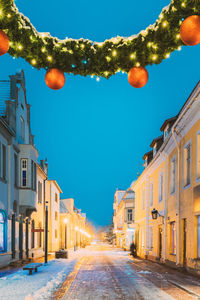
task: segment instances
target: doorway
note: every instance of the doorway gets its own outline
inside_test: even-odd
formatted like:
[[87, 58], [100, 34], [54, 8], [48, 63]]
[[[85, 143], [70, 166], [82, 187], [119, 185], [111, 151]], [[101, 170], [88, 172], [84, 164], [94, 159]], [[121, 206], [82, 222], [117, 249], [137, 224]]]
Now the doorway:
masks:
[[183, 219], [183, 265], [186, 266], [186, 238], [187, 224], [187, 220], [185, 219]]

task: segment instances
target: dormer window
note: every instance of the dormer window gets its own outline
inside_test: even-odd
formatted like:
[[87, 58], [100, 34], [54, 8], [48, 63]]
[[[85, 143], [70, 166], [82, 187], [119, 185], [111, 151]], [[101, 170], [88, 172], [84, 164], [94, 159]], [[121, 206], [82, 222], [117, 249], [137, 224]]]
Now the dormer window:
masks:
[[165, 140], [169, 133], [169, 125], [165, 127], [167, 128], [164, 129], [164, 140]]
[[145, 161], [145, 169], [148, 165], [148, 160], [146, 156]]
[[154, 158], [157, 152], [157, 144], [155, 144], [153, 148], [153, 156]]

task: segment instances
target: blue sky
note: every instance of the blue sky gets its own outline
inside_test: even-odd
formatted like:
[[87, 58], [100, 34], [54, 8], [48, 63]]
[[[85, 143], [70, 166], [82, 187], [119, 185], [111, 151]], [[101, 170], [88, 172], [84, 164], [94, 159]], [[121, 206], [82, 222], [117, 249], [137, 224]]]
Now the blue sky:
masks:
[[[63, 89], [56, 91], [50, 90], [45, 84], [44, 78], [45, 74], [44, 70], [37, 71], [21, 59], [14, 59], [7, 54], [1, 57], [0, 79], [7, 79], [9, 74], [13, 74], [20, 69], [24, 69], [26, 80], [27, 98], [31, 106], [31, 123], [32, 131], [35, 136], [35, 143], [41, 159], [47, 157], [49, 165], [49, 178], [56, 179], [63, 192], [62, 198], [73, 197], [78, 208], [87, 213], [88, 219], [96, 225], [102, 225], [109, 224], [112, 218], [112, 211], [113, 198], [116, 188], [126, 189], [142, 170], [142, 156], [149, 148], [151, 141], [161, 134], [159, 130], [165, 119], [176, 115], [200, 78], [199, 73], [200, 62], [199, 57], [200, 45], [193, 47], [183, 47], [181, 51], [176, 51], [160, 65], [148, 66], [149, 80], [146, 86], [141, 89], [135, 89], [129, 85], [126, 74], [118, 74], [107, 80], [102, 78], [99, 83], [94, 79], [70, 75], [66, 75], [66, 83]], [[85, 1], [73, 1], [59, 0], [55, 1], [39, 0], [32, 1], [16, 0], [15, 2], [21, 11], [29, 18], [38, 31], [47, 32], [62, 39], [66, 37], [79, 38], [88, 38], [99, 42], [117, 35], [128, 36], [137, 33], [155, 21], [164, 6], [168, 5], [171, 1], [150, 1], [146, 0], [136, 1], [115, 1], [102, 0], [101, 2], [89, 0]]]

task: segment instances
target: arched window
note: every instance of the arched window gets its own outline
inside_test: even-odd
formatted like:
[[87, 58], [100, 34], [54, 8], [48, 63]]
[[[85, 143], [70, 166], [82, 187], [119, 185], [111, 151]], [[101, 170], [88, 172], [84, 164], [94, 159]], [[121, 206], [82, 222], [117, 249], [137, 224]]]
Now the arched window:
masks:
[[4, 212], [5, 211], [0, 210], [0, 252], [5, 252], [6, 250], [6, 216]]

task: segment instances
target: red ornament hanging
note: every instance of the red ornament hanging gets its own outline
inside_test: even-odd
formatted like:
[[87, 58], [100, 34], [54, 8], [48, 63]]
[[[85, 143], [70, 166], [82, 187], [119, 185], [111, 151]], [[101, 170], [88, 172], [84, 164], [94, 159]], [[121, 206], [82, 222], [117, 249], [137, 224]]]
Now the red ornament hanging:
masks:
[[58, 69], [54, 68], [52, 68], [47, 71], [45, 75], [45, 81], [48, 87], [55, 90], [61, 89], [64, 86], [65, 82], [65, 76], [63, 72]]
[[192, 46], [200, 43], [200, 16], [196, 15], [193, 15], [186, 18], [181, 25], [180, 29], [180, 33], [181, 39], [182, 40], [184, 44]]
[[7, 35], [4, 31], [0, 30], [0, 56], [6, 54], [8, 52], [9, 48], [9, 39]]
[[146, 85], [146, 84], [148, 80], [148, 74], [147, 70], [143, 67], [132, 67], [128, 73], [128, 80], [130, 84], [131, 85], [136, 88], [140, 88]]

